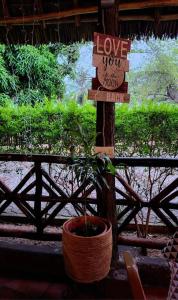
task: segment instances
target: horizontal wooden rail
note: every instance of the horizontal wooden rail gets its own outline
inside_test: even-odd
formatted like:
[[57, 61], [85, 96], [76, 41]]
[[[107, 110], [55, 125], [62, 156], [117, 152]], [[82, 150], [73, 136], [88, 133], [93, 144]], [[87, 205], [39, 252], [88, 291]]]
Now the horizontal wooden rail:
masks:
[[[7, 237], [25, 238], [34, 240], [39, 239], [45, 241], [61, 241], [62, 237], [62, 236], [61, 232], [45, 232], [41, 235], [37, 234], [34, 230], [30, 229], [29, 229], [25, 226], [20, 227], [15, 225], [8, 228], [8, 224], [5, 228], [0, 225], [0, 236]], [[137, 238], [124, 235], [120, 236], [119, 234], [117, 240], [117, 241], [119, 245], [126, 245], [138, 247], [144, 247], [150, 249], [162, 249], [166, 246], [167, 240], [164, 238], [152, 238], [148, 239], [144, 238]]]
[[[124, 165], [136, 167], [168, 167], [177, 168], [178, 166], [178, 158], [158, 158], [152, 157], [154, 158], [146, 157], [142, 158], [138, 157], [117, 157], [111, 160], [115, 166], [124, 166]], [[56, 155], [52, 155], [42, 154], [44, 155], [36, 154], [32, 155], [18, 154], [6, 153], [8, 154], [0, 154], [0, 161], [8, 161], [35, 162], [48, 163], [65, 164], [69, 164], [73, 163], [71, 157], [68, 157]], [[80, 158], [81, 160], [85, 160], [85, 158]]]
[[[120, 13], [119, 20], [120, 22], [137, 21], [142, 21], [155, 22], [155, 20], [154, 16], [145, 14], [141, 15], [121, 15]], [[68, 18], [64, 18], [66, 19], [61, 19], [56, 21], [56, 19], [52, 20], [47, 20], [45, 21], [45, 25], [55, 25], [57, 21], [57, 23], [58, 25], [63, 24], [75, 24], [75, 17], [74, 19]], [[160, 15], [160, 17], [159, 22], [174, 21], [178, 20], [178, 14], [166, 14], [164, 15]], [[90, 17], [80, 19], [80, 23], [97, 23], [98, 21], [99, 20], [95, 17], [92, 16]], [[32, 22], [26, 23], [25, 24], [21, 23], [15, 24], [17, 23], [10, 25], [21, 26], [28, 26], [30, 25], [36, 27], [41, 26], [41, 23], [39, 22], [34, 22], [32, 19]], [[0, 26], [5, 26], [5, 24], [1, 24], [0, 22]]]
[[159, 249], [161, 250], [166, 246], [167, 242], [166, 238], [152, 238], [148, 239], [144, 238], [124, 236], [118, 236], [118, 244], [126, 245], [130, 246], [139, 247], [143, 247], [151, 249]]

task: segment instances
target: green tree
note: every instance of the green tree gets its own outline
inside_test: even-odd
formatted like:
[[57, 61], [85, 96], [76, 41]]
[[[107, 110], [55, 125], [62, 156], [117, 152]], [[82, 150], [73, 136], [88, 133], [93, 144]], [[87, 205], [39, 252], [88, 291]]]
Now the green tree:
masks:
[[140, 49], [140, 45], [137, 43], [134, 44], [134, 51], [139, 53], [145, 53], [145, 63], [138, 69], [131, 71], [128, 76], [129, 80], [130, 93], [138, 100], [149, 99], [159, 100], [160, 101], [171, 100], [178, 103], [178, 41], [171, 41], [151, 40], [146, 43], [146, 47]]
[[[12, 45], [8, 46], [0, 45], [0, 94], [6, 95], [14, 99], [14, 101], [20, 104], [25, 102], [29, 103], [33, 103], [36, 101], [42, 101], [46, 97], [51, 97], [54, 95], [61, 98], [65, 90], [64, 77], [67, 75], [74, 77], [75, 62], [76, 62], [79, 55], [79, 46], [78, 44], [67, 46], [59, 44], [60, 45], [42, 45], [37, 47], [29, 45]], [[63, 56], [62, 60], [58, 59]]]

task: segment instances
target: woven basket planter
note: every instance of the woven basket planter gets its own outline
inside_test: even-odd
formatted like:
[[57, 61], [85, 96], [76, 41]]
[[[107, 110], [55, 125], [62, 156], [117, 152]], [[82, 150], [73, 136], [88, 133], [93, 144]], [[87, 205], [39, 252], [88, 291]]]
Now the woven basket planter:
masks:
[[[87, 217], [82, 216], [71, 219], [64, 223], [63, 228], [63, 252], [66, 272], [70, 278], [76, 281], [84, 283], [89, 283], [103, 279], [108, 273], [110, 269], [111, 258], [112, 254], [112, 231], [111, 224], [106, 220], [99, 217], [87, 216]], [[98, 235], [87, 237], [80, 236], [75, 234], [71, 232], [80, 224], [85, 222], [86, 218], [90, 222], [96, 224], [101, 228], [102, 226], [102, 232]]]

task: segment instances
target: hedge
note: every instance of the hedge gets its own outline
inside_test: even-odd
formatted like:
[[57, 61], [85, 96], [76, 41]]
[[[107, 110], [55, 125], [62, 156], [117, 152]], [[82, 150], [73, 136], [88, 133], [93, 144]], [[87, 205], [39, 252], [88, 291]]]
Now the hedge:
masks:
[[[10, 101], [6, 101], [4, 105], [0, 107], [0, 152], [40, 153], [51, 153], [65, 155], [73, 153], [81, 155], [90, 150], [95, 142], [96, 135], [95, 131], [96, 121], [96, 108], [90, 103], [81, 106], [71, 100], [67, 103], [63, 103], [52, 100], [46, 100], [45, 103], [38, 103], [34, 106], [26, 105], [19, 106], [15, 105]], [[164, 103], [157, 103], [153, 101], [145, 104], [131, 106], [127, 104], [116, 104], [115, 139], [117, 156], [169, 156], [174, 157], [177, 155], [178, 143], [178, 107], [176, 104]]]

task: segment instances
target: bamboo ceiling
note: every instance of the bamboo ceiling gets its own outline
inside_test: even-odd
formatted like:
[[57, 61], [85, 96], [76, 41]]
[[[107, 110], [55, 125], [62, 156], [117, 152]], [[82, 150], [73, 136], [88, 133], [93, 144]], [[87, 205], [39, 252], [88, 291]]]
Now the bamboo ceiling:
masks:
[[[38, 44], [52, 42], [62, 42], [67, 43], [84, 40], [91, 40], [93, 36], [93, 32], [98, 30], [97, 26], [98, 22], [98, 13], [97, 0], [0, 0], [0, 43], [21, 43]], [[148, 38], [152, 36], [163, 38], [176, 38], [178, 34], [178, 0], [120, 0], [119, 8], [119, 18], [118, 27], [120, 35], [123, 37], [134, 39]]]

